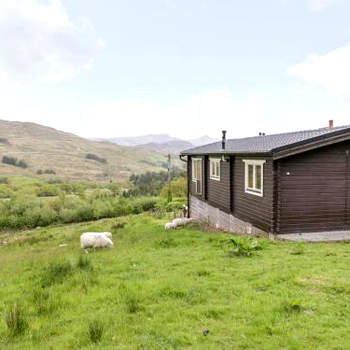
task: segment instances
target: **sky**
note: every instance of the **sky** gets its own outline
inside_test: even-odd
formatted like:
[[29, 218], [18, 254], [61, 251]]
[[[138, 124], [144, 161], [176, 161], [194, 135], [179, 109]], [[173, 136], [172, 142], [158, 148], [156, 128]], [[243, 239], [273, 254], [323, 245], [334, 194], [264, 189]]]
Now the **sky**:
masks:
[[221, 138], [221, 130], [226, 129], [228, 138], [251, 136], [263, 131], [267, 134], [326, 127], [329, 119], [334, 119], [335, 126], [350, 124], [350, 1], [342, 0], [126, 0], [0, 0], [0, 119], [35, 122], [86, 137], [114, 137], [164, 133], [187, 139], [207, 135], [216, 138]]

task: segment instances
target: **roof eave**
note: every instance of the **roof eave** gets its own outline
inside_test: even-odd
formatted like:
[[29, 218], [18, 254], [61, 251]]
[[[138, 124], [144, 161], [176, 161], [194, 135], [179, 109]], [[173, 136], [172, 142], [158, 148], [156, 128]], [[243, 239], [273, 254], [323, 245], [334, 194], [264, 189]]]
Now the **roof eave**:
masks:
[[273, 149], [272, 151], [273, 157], [275, 160], [287, 157], [293, 155], [311, 150], [340, 142], [345, 141], [350, 139], [350, 128], [342, 130], [329, 134], [321, 135], [316, 137], [285, 146]]
[[272, 156], [272, 152], [270, 151], [257, 152], [255, 151], [250, 151], [236, 152], [230, 151], [210, 152], [187, 152], [185, 151], [180, 153], [180, 155], [185, 156], [202, 156], [209, 155], [207, 156], [213, 155], [211, 156], [218, 155], [232, 155], [239, 156], [243, 155], [252, 156]]

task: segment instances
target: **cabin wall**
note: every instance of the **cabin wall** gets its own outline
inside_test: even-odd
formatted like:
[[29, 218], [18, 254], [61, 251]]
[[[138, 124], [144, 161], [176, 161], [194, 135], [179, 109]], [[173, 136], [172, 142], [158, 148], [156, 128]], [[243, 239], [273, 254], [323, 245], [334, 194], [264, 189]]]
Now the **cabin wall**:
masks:
[[347, 141], [338, 144], [317, 149], [279, 160], [277, 164], [278, 176], [277, 194], [278, 198], [277, 215], [277, 233], [288, 233], [322, 231], [350, 229], [350, 213], [349, 206], [350, 202], [349, 187], [349, 153], [350, 145]]
[[220, 161], [220, 180], [216, 180], [210, 179], [210, 159], [211, 158], [207, 157], [206, 162], [207, 194], [207, 199], [209, 204], [226, 212], [230, 212], [231, 203], [230, 202], [230, 194], [231, 190], [230, 175], [230, 161]]
[[[218, 209], [240, 220], [238, 226], [231, 226], [223, 225], [227, 227], [241, 227], [239, 232], [243, 232], [242, 226], [245, 227], [246, 233], [252, 232], [252, 225], [257, 228], [265, 232], [274, 232], [273, 217], [274, 204], [273, 171], [273, 162], [271, 158], [251, 157], [231, 157], [227, 160], [220, 163], [220, 181], [210, 179], [210, 175], [209, 156], [203, 156], [203, 169], [205, 169], [203, 181], [203, 192], [201, 196], [195, 193], [195, 184], [192, 180], [192, 167], [190, 162], [189, 167], [190, 197], [194, 197], [204, 202], [200, 205], [192, 198], [191, 202], [196, 204], [196, 208], [193, 208], [193, 204], [190, 205], [190, 214], [193, 218], [195, 214], [201, 219], [210, 213], [210, 219], [213, 225], [218, 226], [218, 219], [214, 219], [216, 211], [209, 208]], [[263, 172], [264, 192], [263, 197], [261, 197], [245, 192], [245, 164], [242, 160], [249, 159], [264, 159], [266, 162], [263, 167]], [[218, 213], [216, 217], [223, 219]], [[205, 202], [209, 207], [205, 206]]]
[[[255, 226], [267, 232], [273, 232], [274, 190], [274, 181], [273, 162], [272, 158], [246, 157], [236, 157], [233, 166], [233, 191], [234, 195], [233, 202], [233, 215], [240, 219], [251, 223]], [[245, 193], [245, 166], [244, 159], [265, 159], [266, 161], [263, 167], [263, 198], [250, 193]]]

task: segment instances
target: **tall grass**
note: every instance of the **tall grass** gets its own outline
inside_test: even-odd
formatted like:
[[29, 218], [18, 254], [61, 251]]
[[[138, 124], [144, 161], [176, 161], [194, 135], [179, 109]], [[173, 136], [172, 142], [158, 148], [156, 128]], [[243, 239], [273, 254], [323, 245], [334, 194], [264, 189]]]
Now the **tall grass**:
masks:
[[5, 313], [5, 322], [9, 332], [10, 336], [17, 336], [24, 333], [27, 329], [29, 325], [27, 318], [26, 313], [23, 307], [17, 302], [15, 302], [15, 303], [11, 305]]

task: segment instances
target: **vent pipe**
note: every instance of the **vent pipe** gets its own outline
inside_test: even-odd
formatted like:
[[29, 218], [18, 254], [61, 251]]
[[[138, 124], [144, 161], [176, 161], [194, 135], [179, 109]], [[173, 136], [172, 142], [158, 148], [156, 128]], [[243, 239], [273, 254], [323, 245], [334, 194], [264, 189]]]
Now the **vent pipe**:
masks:
[[223, 130], [222, 133], [222, 150], [225, 150], [226, 142], [226, 130]]
[[329, 128], [331, 131], [334, 127], [334, 121], [333, 120], [329, 120]]

